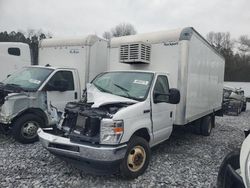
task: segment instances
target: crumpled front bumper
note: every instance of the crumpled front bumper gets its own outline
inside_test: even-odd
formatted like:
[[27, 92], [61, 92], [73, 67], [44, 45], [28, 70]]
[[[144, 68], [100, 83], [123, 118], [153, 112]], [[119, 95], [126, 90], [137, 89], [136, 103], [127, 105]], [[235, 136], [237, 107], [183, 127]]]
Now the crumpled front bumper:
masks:
[[76, 165], [76, 167], [90, 171], [95, 173], [100, 174], [117, 171], [121, 160], [125, 157], [127, 146], [127, 144], [116, 146], [104, 146], [98, 145], [96, 146], [85, 144], [71, 142], [69, 138], [58, 136], [48, 133], [44, 132], [42, 129], [38, 129], [38, 135], [41, 142], [44, 148], [45, 148], [55, 155], [64, 159]]

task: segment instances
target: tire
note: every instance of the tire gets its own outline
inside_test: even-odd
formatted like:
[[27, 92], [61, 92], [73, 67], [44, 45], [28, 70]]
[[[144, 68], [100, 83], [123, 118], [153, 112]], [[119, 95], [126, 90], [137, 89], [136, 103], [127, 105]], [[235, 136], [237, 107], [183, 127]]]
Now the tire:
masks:
[[239, 109], [239, 115], [242, 111], [242, 106], [240, 106]]
[[212, 128], [215, 128], [215, 115], [211, 115], [211, 120]]
[[42, 119], [36, 115], [29, 113], [23, 115], [13, 122], [12, 134], [15, 140], [16, 140], [21, 143], [25, 144], [32, 143], [38, 140], [37, 130], [40, 126], [41, 128], [43, 124], [44, 123]]
[[241, 108], [239, 106], [237, 109], [236, 116], [238, 116], [240, 114], [241, 110]]
[[220, 166], [217, 178], [217, 188], [240, 188], [245, 186], [243, 185], [238, 183], [237, 180], [233, 179], [229, 173], [228, 175], [228, 168], [229, 166], [234, 170], [240, 169], [240, 165], [239, 161], [240, 155], [240, 149], [238, 149], [231, 152], [225, 157]]
[[195, 134], [200, 135], [201, 133], [201, 127], [202, 119], [201, 118], [196, 120], [195, 119], [193, 126], [193, 131]]
[[124, 178], [128, 179], [132, 179], [136, 178], [142, 174], [144, 173], [147, 168], [148, 167], [151, 156], [151, 151], [148, 142], [143, 138], [137, 136], [133, 136], [130, 140], [128, 144], [127, 151], [124, 158], [121, 163], [120, 166], [120, 173]]
[[242, 112], [245, 112], [246, 111], [247, 103], [243, 103]]
[[213, 126], [212, 122], [212, 118], [209, 114], [208, 116], [206, 116], [202, 118], [201, 129], [201, 135], [205, 136], [209, 136], [211, 133]]

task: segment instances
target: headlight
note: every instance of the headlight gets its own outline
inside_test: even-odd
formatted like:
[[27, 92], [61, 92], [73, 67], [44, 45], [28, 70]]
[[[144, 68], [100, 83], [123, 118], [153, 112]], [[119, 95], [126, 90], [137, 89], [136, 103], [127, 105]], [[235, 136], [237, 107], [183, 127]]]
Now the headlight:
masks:
[[249, 152], [247, 159], [245, 169], [246, 175], [245, 179], [246, 177], [246, 187], [250, 187], [250, 154]]
[[100, 139], [100, 143], [103, 144], [111, 144], [109, 145], [117, 144], [119, 143], [122, 137], [124, 130], [123, 120], [119, 120], [115, 121], [110, 119], [102, 119], [101, 124]]

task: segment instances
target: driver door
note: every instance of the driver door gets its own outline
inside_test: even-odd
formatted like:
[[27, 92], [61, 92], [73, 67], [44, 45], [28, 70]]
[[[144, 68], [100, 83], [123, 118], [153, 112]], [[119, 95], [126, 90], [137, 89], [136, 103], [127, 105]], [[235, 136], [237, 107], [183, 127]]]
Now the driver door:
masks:
[[174, 107], [173, 105], [168, 103], [169, 99], [169, 88], [168, 79], [166, 75], [157, 75], [157, 76], [156, 80], [154, 84], [153, 91], [151, 94], [152, 114], [153, 129], [154, 139], [155, 143], [158, 143], [168, 139], [172, 131], [173, 123], [173, 111]]
[[[46, 84], [44, 90], [47, 91], [47, 105], [49, 106], [51, 105], [57, 108], [59, 110], [57, 111], [63, 112], [66, 104], [69, 102], [80, 100], [79, 99], [80, 94], [77, 91], [76, 85], [74, 82], [74, 73], [73, 71], [65, 70], [60, 70], [54, 73], [54, 74], [49, 80]], [[58, 84], [62, 84], [60, 83], [65, 83], [64, 89], [61, 91], [58, 90]]]

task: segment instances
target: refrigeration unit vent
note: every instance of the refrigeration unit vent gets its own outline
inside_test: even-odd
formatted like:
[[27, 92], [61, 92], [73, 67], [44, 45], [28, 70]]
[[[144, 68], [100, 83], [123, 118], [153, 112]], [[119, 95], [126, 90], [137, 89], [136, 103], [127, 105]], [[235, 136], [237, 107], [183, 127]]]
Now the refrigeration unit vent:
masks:
[[133, 64], [144, 63], [150, 63], [151, 50], [151, 46], [150, 44], [140, 43], [133, 43], [129, 44], [124, 44], [120, 46], [120, 62], [123, 63]]

